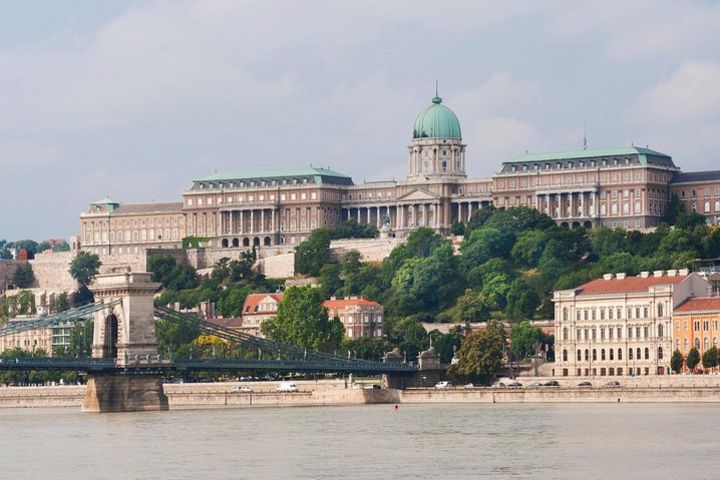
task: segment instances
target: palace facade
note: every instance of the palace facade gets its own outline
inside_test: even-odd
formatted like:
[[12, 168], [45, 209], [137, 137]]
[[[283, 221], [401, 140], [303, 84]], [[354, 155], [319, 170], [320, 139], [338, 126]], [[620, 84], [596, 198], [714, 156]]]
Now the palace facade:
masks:
[[182, 194], [182, 201], [139, 204], [122, 204], [106, 199], [92, 203], [87, 211], [81, 214], [81, 247], [100, 253], [138, 253], [148, 248], [173, 248], [179, 246], [186, 235], [203, 238], [208, 246], [225, 248], [298, 244], [318, 227], [333, 227], [350, 218], [381, 228], [396, 236], [403, 237], [416, 227], [427, 226], [449, 235], [452, 223], [467, 221], [474, 211], [492, 204], [499, 208], [523, 205], [545, 212], [559, 224], [570, 228], [603, 226], [645, 230], [657, 226], [665, 213], [672, 194], [676, 194], [688, 210], [705, 214], [711, 224], [720, 224], [720, 171], [682, 173], [670, 156], [647, 148], [629, 147], [550, 153], [530, 153], [505, 162], [491, 178], [471, 179], [466, 176], [466, 150], [457, 116], [436, 96], [416, 119], [407, 151], [407, 175], [405, 179], [357, 184], [348, 176], [328, 168], [312, 167], [281, 171], [222, 173], [195, 180]]

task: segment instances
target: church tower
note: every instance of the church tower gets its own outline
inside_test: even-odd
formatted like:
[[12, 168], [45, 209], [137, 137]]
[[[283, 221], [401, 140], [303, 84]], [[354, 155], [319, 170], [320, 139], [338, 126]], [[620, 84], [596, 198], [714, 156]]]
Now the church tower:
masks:
[[438, 96], [436, 90], [436, 96], [432, 98], [432, 104], [419, 114], [414, 125], [412, 142], [409, 146], [408, 181], [423, 181], [439, 177], [449, 179], [466, 177], [465, 168], [465, 146], [462, 142], [459, 120], [452, 110], [442, 104], [442, 99]]

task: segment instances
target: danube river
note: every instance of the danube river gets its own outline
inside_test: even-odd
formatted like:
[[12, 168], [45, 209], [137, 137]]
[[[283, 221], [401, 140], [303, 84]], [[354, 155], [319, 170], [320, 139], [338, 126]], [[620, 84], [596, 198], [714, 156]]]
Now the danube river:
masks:
[[390, 405], [192, 410], [137, 414], [83, 414], [73, 409], [0, 409], [0, 472], [7, 479], [258, 479], [475, 479], [479, 478], [518, 479], [711, 479], [719, 477], [720, 421], [717, 405], [660, 404], [524, 405], [500, 404], [403, 405], [396, 410]]

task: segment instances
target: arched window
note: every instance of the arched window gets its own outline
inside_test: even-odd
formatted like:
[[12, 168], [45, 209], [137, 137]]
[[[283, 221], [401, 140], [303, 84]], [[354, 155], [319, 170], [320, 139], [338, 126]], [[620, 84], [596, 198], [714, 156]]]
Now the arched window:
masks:
[[715, 204], [715, 210], [716, 212], [720, 212], [720, 201], [716, 201]]
[[563, 340], [567, 340], [568, 338], [568, 331], [567, 327], [564, 327], [563, 330]]
[[704, 209], [705, 213], [710, 213], [711, 209], [710, 206], [711, 206], [710, 202], [705, 202], [704, 205]]
[[441, 165], [443, 171], [447, 171], [447, 161], [443, 161]]
[[605, 360], [606, 358], [606, 352], [604, 348], [602, 349], [601, 350], [601, 360]]
[[660, 345], [660, 347], [658, 347], [658, 359], [661, 360], [663, 359], [663, 349]]
[[641, 354], [641, 350], [639, 346], [636, 351], [637, 355], [636, 354], [636, 359], [638, 360], [642, 359]]
[[709, 340], [706, 336], [703, 341], [704, 352], [705, 350], [706, 352], [709, 348]]
[[629, 360], [633, 360], [633, 350], [634, 349], [630, 348], [628, 350], [628, 356]]
[[623, 358], [623, 350], [620, 348], [618, 348], [617, 352], [617, 356], [618, 360], [622, 360]]
[[568, 356], [567, 351], [568, 350], [564, 349], [562, 355], [564, 363], [568, 361]]
[[650, 348], [646, 347], [644, 352], [645, 358], [644, 356], [645, 360], [649, 360], [650, 356], [649, 358], [649, 349]]
[[589, 361], [589, 350], [587, 349], [586, 348], [584, 353], [585, 355], [585, 361]]
[[609, 349], [609, 359], [610, 361], [614, 360], [614, 351], [613, 349]]
[[661, 303], [659, 303], [657, 308], [658, 312], [658, 317], [663, 317], [664, 315], [664, 311], [663, 304]]
[[582, 360], [582, 356], [580, 348], [579, 350], [578, 348], [576, 357], [577, 361], [581, 361]]
[[595, 361], [597, 360], [597, 353], [596, 349], [593, 349], [592, 352], [592, 360]]
[[563, 321], [568, 321], [568, 310], [566, 306], [564, 309], [563, 307]]
[[658, 336], [659, 338], [663, 338], [664, 334], [664, 328], [662, 324], [659, 324], [658, 327]]
[[699, 350], [700, 346], [700, 342], [699, 338], [695, 338], [694, 343], [695, 348]]

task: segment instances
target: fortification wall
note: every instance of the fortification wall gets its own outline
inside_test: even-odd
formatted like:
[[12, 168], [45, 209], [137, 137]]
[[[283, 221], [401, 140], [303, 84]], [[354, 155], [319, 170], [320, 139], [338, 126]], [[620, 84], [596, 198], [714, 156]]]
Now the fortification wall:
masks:
[[70, 264], [75, 257], [77, 252], [49, 252], [37, 254], [34, 259], [30, 261], [36, 280], [35, 289], [42, 291], [53, 292], [68, 292], [77, 289], [77, 283], [72, 277], [69, 272]]
[[393, 249], [404, 242], [404, 239], [394, 238], [388, 238], [386, 239], [341, 239], [331, 241], [330, 248], [330, 252], [334, 259], [339, 259], [346, 253], [351, 250], [356, 250], [361, 253], [363, 261], [372, 262], [381, 261], [388, 256]]

